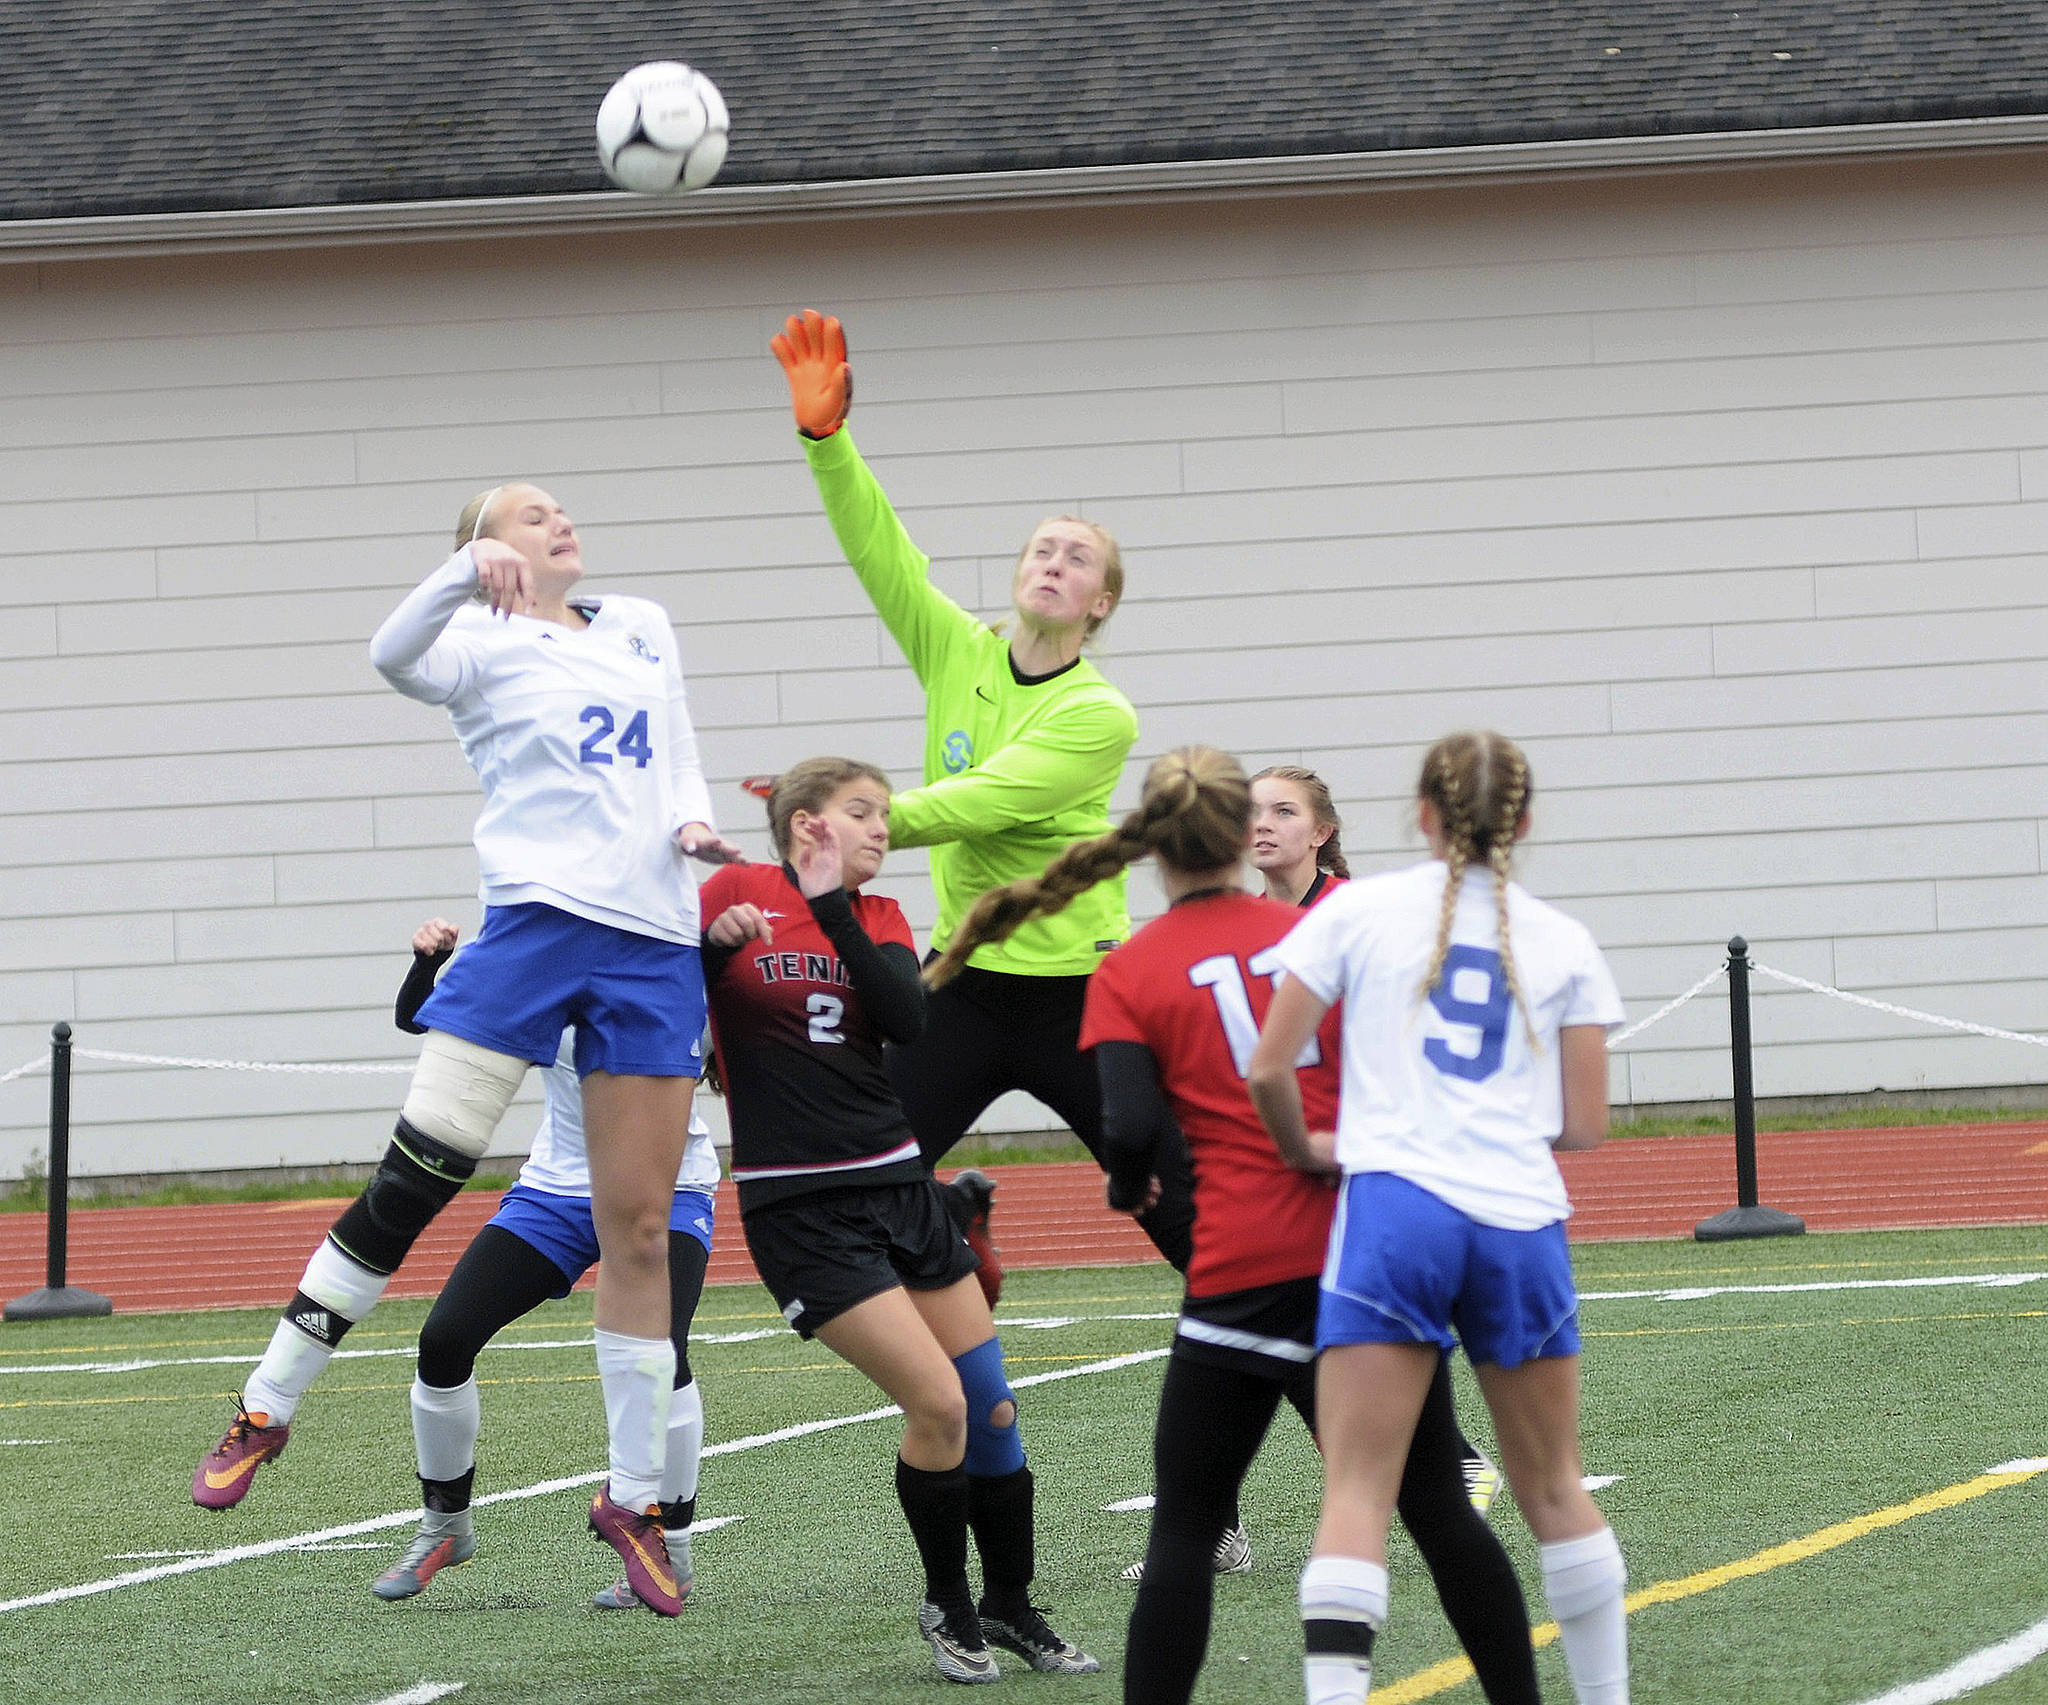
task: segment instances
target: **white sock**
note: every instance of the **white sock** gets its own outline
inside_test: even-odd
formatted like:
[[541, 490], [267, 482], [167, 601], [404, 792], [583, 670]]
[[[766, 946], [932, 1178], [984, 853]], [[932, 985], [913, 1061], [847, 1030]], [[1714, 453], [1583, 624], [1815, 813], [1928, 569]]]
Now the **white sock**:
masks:
[[480, 1431], [480, 1402], [474, 1375], [456, 1388], [433, 1388], [415, 1377], [411, 1387], [411, 1405], [419, 1474], [424, 1479], [449, 1482], [460, 1478], [474, 1467], [476, 1442]]
[[1362, 1705], [1370, 1692], [1372, 1640], [1385, 1622], [1389, 1603], [1389, 1578], [1385, 1566], [1363, 1559], [1338, 1556], [1311, 1556], [1300, 1579], [1299, 1601], [1305, 1632], [1304, 1682], [1307, 1705]]
[[1547, 1602], [1560, 1630], [1560, 1639], [1579, 1705], [1627, 1705], [1629, 1694], [1624, 1597], [1626, 1568], [1611, 1528], [1603, 1527], [1593, 1534], [1538, 1547]]
[[693, 1380], [672, 1392], [667, 1427], [666, 1457], [661, 1480], [660, 1499], [665, 1505], [693, 1498], [697, 1493], [704, 1424], [701, 1387]]
[[388, 1275], [374, 1274], [342, 1253], [324, 1238], [306, 1268], [298, 1290], [335, 1319], [308, 1323], [325, 1332], [325, 1338], [295, 1323], [289, 1312], [281, 1319], [259, 1364], [244, 1384], [243, 1401], [248, 1412], [266, 1414], [271, 1425], [289, 1424], [305, 1391], [325, 1368], [341, 1335], [370, 1312], [388, 1284]]
[[667, 1337], [651, 1341], [598, 1329], [594, 1333], [598, 1365], [605, 1398], [609, 1438], [609, 1495], [615, 1504], [641, 1511], [659, 1502], [666, 1451], [668, 1423], [676, 1361], [674, 1347]]
[[247, 1412], [265, 1414], [270, 1425], [286, 1425], [292, 1420], [302, 1395], [331, 1359], [333, 1347], [308, 1336], [288, 1319], [280, 1319], [259, 1364], [244, 1383], [242, 1402]]

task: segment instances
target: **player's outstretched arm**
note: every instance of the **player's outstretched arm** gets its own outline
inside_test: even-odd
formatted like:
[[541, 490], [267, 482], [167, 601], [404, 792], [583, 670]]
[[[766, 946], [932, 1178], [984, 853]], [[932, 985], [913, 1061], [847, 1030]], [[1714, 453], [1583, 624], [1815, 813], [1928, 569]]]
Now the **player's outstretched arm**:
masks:
[[675, 832], [675, 840], [679, 850], [687, 856], [707, 864], [716, 865], [747, 863], [743, 850], [737, 844], [725, 839], [707, 823], [694, 820], [681, 825]]
[[838, 319], [807, 309], [786, 319], [784, 331], [769, 341], [788, 381], [798, 430], [806, 439], [821, 440], [840, 430], [850, 409], [852, 382], [843, 327]]

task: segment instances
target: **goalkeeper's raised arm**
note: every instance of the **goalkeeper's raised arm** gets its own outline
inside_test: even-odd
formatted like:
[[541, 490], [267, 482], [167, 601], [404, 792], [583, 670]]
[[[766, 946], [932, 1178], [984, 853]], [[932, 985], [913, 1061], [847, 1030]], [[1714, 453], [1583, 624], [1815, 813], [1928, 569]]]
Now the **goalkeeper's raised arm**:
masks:
[[[845, 333], [836, 319], [808, 310], [790, 318], [770, 344], [788, 379], [796, 427], [838, 542], [927, 693], [922, 785], [896, 795], [890, 819], [893, 846], [928, 846], [938, 912], [930, 943], [941, 950], [982, 891], [1039, 873], [1070, 844], [1107, 832], [1109, 800], [1138, 729], [1131, 704], [1082, 653], [1124, 594], [1124, 569], [1115, 537], [1093, 520], [1058, 514], [1039, 523], [1019, 554], [1011, 588], [1012, 615], [1001, 632], [954, 603], [930, 584], [928, 560], [912, 541], [856, 449], [846, 425], [853, 389]], [[892, 1076], [928, 1161], [941, 1159], [999, 1094], [1021, 1088], [1049, 1106], [1093, 1152], [1100, 1143], [1100, 1095], [1092, 1064], [1076, 1047], [1086, 975], [1130, 930], [1121, 880], [975, 954], [962, 976], [933, 994], [925, 1037], [890, 1053]], [[1144, 1221], [1169, 1259], [1184, 1265], [1192, 1206], [1176, 1192]]]

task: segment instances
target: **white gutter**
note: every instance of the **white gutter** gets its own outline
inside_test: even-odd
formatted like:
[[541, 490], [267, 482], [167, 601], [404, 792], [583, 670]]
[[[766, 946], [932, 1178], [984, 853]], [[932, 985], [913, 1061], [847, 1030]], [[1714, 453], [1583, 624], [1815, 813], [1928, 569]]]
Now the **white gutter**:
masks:
[[1072, 206], [1116, 197], [1156, 201], [1538, 178], [1581, 173], [1630, 173], [1894, 154], [1929, 154], [2048, 145], [2048, 114], [2016, 117], [1863, 125], [1006, 172], [970, 173], [710, 189], [667, 199], [606, 192], [0, 222], [0, 262], [250, 248], [294, 247], [659, 227], [681, 221], [712, 224], [902, 214], [987, 205]]

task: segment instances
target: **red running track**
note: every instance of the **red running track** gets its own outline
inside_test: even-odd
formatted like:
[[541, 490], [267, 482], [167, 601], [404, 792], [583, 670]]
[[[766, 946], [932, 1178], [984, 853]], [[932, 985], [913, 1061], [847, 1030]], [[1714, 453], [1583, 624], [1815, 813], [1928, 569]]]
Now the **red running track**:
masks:
[[[2048, 1122], [1768, 1134], [1759, 1139], [1759, 1195], [1763, 1204], [1797, 1213], [1816, 1231], [2048, 1222]], [[69, 1220], [68, 1282], [109, 1295], [120, 1312], [279, 1306], [291, 1295], [311, 1251], [348, 1199], [168, 1208], [75, 1209]], [[1570, 1227], [1576, 1240], [1688, 1237], [1696, 1223], [1735, 1204], [1732, 1137], [1710, 1135], [1633, 1140], [1559, 1158], [1577, 1210]], [[1083, 1162], [1009, 1165], [997, 1169], [996, 1237], [1006, 1266], [1019, 1268], [1136, 1263], [1154, 1258], [1151, 1247], [1131, 1221], [1104, 1208], [1100, 1173]], [[496, 1194], [472, 1192], [457, 1198], [422, 1238], [390, 1288], [394, 1296], [433, 1296], [469, 1240], [496, 1208]], [[38, 1288], [45, 1280], [45, 1216], [0, 1214], [0, 1300]], [[717, 1248], [709, 1269], [710, 1283], [754, 1282], [731, 1187], [719, 1187]]]

